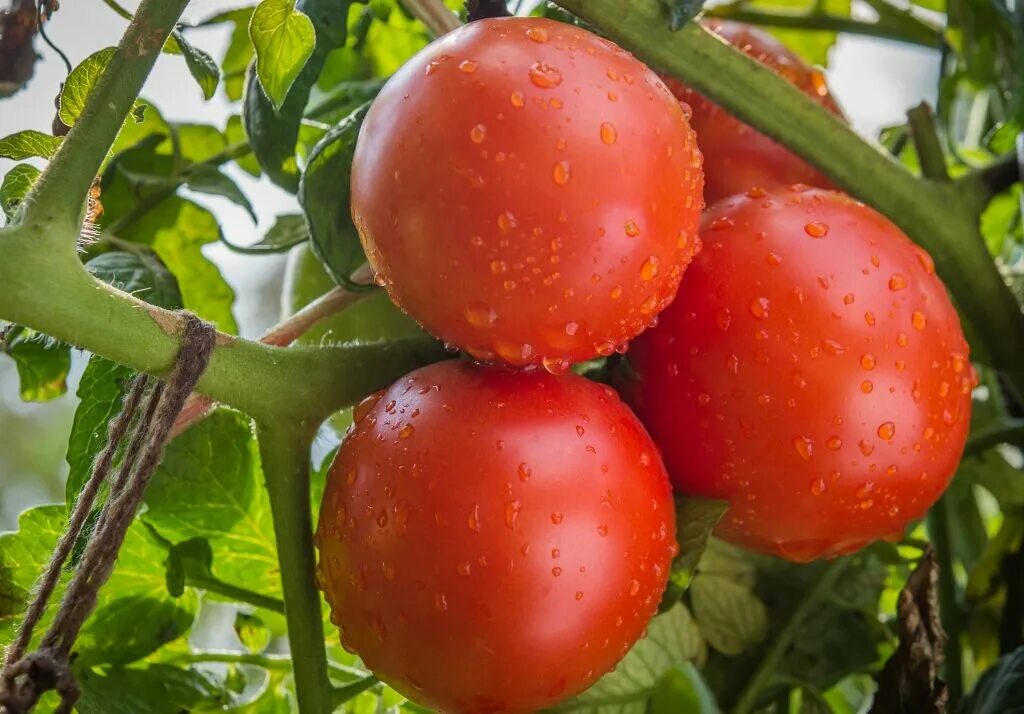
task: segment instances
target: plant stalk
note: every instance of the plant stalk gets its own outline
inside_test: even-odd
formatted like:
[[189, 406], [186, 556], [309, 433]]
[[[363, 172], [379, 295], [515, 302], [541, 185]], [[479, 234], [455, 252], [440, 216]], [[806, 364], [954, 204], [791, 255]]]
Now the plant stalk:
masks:
[[963, 694], [963, 665], [961, 641], [962, 622], [958, 591], [953, 568], [953, 556], [950, 529], [949, 499], [944, 495], [929, 511], [926, 518], [927, 532], [934, 548], [939, 570], [939, 599], [941, 623], [948, 637], [945, 656], [944, 677], [949, 693], [949, 711], [956, 711]]

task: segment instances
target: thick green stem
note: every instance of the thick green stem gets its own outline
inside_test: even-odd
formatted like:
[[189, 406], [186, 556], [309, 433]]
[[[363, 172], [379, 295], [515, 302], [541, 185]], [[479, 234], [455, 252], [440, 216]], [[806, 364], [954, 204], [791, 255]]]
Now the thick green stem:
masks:
[[953, 556], [950, 529], [949, 499], [945, 495], [928, 512], [926, 522], [929, 537], [934, 548], [939, 570], [939, 598], [941, 623], [948, 637], [945, 656], [944, 677], [949, 693], [949, 710], [955, 711], [963, 694], [963, 666], [961, 642], [962, 622], [958, 591], [953, 565]]
[[941, 48], [943, 43], [940, 31], [909, 15], [880, 19], [874, 23], [818, 12], [792, 13], [759, 11], [745, 3], [736, 3], [711, 8], [708, 12], [709, 16], [769, 27], [827, 31], [876, 37], [937, 49]]
[[761, 132], [781, 142], [830, 176], [838, 186], [880, 211], [931, 254], [942, 277], [987, 348], [993, 360], [1020, 394], [1024, 391], [1024, 316], [995, 266], [980, 235], [978, 225], [979, 197], [954, 184], [922, 180], [866, 141], [783, 78], [719, 40], [694, 22], [674, 34], [669, 28], [668, 14], [661, 0], [557, 0], [559, 4], [579, 16], [653, 66], [683, 80]]
[[[166, 40], [189, 0], [144, 0], [128, 26], [108, 66], [90, 92], [82, 112], [56, 154], [38, 180], [26, 201], [23, 222], [27, 225], [65, 226], [78, 224], [86, 194], [119, 130], [132, 107]], [[47, 232], [40, 240], [58, 241], [71, 237]], [[65, 240], [64, 250], [74, 250], [74, 242]]]
[[942, 182], [948, 181], [949, 177], [946, 163], [945, 154], [938, 136], [933, 112], [927, 103], [923, 102], [907, 112], [908, 124], [921, 169], [922, 176], [927, 179]]
[[760, 663], [748, 682], [731, 714], [748, 714], [754, 711], [762, 692], [773, 682], [778, 664], [785, 654], [802, 624], [827, 595], [850, 562], [851, 558], [840, 558], [828, 564], [822, 571], [818, 578], [808, 589], [784, 626], [778, 633], [761, 659]]
[[293, 424], [279, 423], [274, 425], [258, 425], [261, 458], [271, 505], [285, 605], [285, 611], [299, 711], [303, 714], [328, 714], [333, 711], [333, 694], [328, 673], [320, 598], [314, 580], [315, 564], [309, 483], [309, 455], [313, 433]]

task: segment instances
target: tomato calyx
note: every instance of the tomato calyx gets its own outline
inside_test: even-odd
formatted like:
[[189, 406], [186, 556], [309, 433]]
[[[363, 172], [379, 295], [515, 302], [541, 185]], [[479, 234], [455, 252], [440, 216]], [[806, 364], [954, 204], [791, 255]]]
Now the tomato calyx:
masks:
[[507, 5], [504, 0], [467, 0], [465, 4], [467, 11], [467, 21], [471, 22], [482, 19], [490, 18], [509, 17], [513, 14], [509, 12]]

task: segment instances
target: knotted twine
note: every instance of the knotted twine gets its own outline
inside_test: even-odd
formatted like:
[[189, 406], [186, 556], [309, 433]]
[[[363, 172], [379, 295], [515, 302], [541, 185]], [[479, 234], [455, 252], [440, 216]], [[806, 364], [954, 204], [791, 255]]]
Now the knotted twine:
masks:
[[[162, 382], [141, 373], [134, 379], [119, 414], [110, 422], [106, 444], [96, 459], [89, 478], [81, 492], [46, 569], [37, 584], [15, 640], [9, 645], [0, 679], [0, 714], [28, 714], [45, 692], [54, 689], [62, 699], [56, 714], [70, 714], [80, 694], [71, 669], [71, 651], [81, 628], [96, 605], [99, 590], [110, 577], [127, 530], [140, 506], [147, 484], [162, 458], [166, 440], [185, 402], [207, 366], [216, 338], [214, 327], [193, 315], [185, 312], [182, 344], [172, 373]], [[79, 538], [104, 482], [109, 480], [109, 492], [51, 624], [35, 651], [25, 654], [32, 636], [60, 579], [63, 566]], [[121, 464], [113, 478], [107, 478], [120, 445], [125, 444]]]

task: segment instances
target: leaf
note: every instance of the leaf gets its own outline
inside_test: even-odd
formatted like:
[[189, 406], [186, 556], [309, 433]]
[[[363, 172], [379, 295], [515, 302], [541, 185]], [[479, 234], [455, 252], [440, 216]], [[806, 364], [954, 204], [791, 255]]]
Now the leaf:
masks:
[[336, 124], [367, 102], [375, 98], [384, 84], [383, 80], [375, 79], [359, 81], [345, 81], [337, 83], [311, 103], [306, 112], [307, 116], [328, 124]]
[[366, 260], [357, 229], [353, 223], [349, 207], [351, 166], [360, 127], [370, 105], [365, 104], [328, 132], [314, 148], [309, 158], [299, 189], [298, 198], [305, 213], [313, 251], [337, 283], [352, 289], [367, 289], [351, 280], [351, 274]]
[[710, 646], [726, 655], [739, 655], [754, 648], [765, 639], [768, 629], [768, 616], [765, 606], [750, 589], [730, 579], [702, 573], [693, 579], [689, 592], [696, 622]]
[[981, 486], [991, 493], [1005, 510], [1015, 507], [1024, 507], [1024, 472], [1013, 467], [999, 450], [990, 450], [976, 457], [965, 459], [961, 464], [959, 472], [973, 483]]
[[150, 304], [172, 310], [182, 308], [182, 299], [177, 281], [151, 250], [141, 246], [133, 253], [114, 251], [104, 253], [88, 261], [85, 266], [87, 270], [99, 279]]
[[202, 254], [202, 246], [219, 240], [220, 231], [217, 221], [210, 212], [194, 203], [178, 197], [173, 197], [164, 201], [125, 231], [121, 237], [149, 245], [178, 280], [185, 307], [227, 332], [237, 332], [237, 326], [232, 313], [234, 292], [223, 279], [218, 268]]
[[3, 181], [0, 185], [0, 207], [9, 221], [13, 220], [21, 203], [29, 192], [40, 173], [39, 169], [29, 164], [17, 164], [4, 177]]
[[187, 41], [183, 33], [179, 30], [174, 30], [171, 35], [176, 41], [184, 57], [187, 66], [190, 72], [199, 85], [205, 99], [209, 100], [213, 97], [220, 79], [220, 69], [212, 57], [205, 52], [197, 48]]
[[694, 19], [701, 11], [704, 4], [704, 0], [662, 0], [662, 3], [668, 8], [670, 23], [670, 29], [674, 32], [679, 30], [685, 25]]
[[257, 445], [248, 419], [235, 412], [220, 409], [169, 444], [162, 464], [154, 475], [146, 494], [147, 512], [141, 517], [163, 537], [175, 543], [202, 537], [208, 541], [213, 553], [212, 573], [221, 581], [243, 585], [256, 592], [274, 596], [280, 589], [276, 549], [268, 499], [263, 483]]
[[[276, 184], [292, 192], [297, 191], [299, 178], [295, 151], [301, 121], [313, 86], [330, 51], [344, 43], [348, 10], [352, 0], [298, 0], [296, 7], [307, 15], [312, 22], [316, 33], [316, 43], [314, 51], [293, 83], [280, 106], [275, 106], [260, 88], [257, 73], [251, 70], [248, 75], [245, 94], [243, 119], [255, 156], [268, 177]], [[279, 4], [285, 0], [273, 0]]]
[[40, 402], [49, 401], [66, 393], [66, 380], [71, 361], [70, 348], [67, 344], [59, 342], [41, 334], [20, 326], [11, 326], [0, 338], [0, 351], [11, 357], [15, 362], [20, 382], [20, 398], [26, 402]]
[[66, 79], [58, 99], [58, 115], [60, 119], [66, 126], [71, 127], [84, 109], [87, 98], [94, 86], [116, 52], [116, 48], [108, 47], [95, 52], [73, 69]]
[[966, 698], [958, 710], [958, 714], [1024, 714], [1024, 646], [1020, 646], [1012, 652], [1000, 658], [996, 664], [982, 675], [971, 694]]
[[939, 678], [939, 672], [944, 660], [944, 653], [947, 638], [940, 621], [938, 598], [938, 565], [932, 550], [928, 548], [900, 593], [897, 609], [900, 643], [895, 653], [891, 656], [878, 676], [878, 688], [870, 714], [945, 714], [948, 696], [946, 686]]
[[245, 7], [219, 13], [201, 22], [198, 26], [205, 26], [224, 23], [234, 24], [225, 54], [221, 61], [225, 92], [229, 100], [236, 101], [241, 98], [244, 85], [244, 74], [254, 55], [254, 49], [249, 36], [249, 27], [255, 7]]
[[262, 254], [286, 252], [295, 246], [309, 239], [309, 234], [304, 217], [296, 213], [278, 216], [273, 225], [261, 241], [249, 246], [239, 246], [223, 241], [234, 251], [244, 254]]
[[194, 711], [217, 711], [231, 703], [231, 697], [224, 689], [196, 670], [182, 669], [166, 664], [151, 664], [143, 668], [120, 667], [80, 672], [78, 679], [82, 694], [76, 705], [76, 710], [82, 714], [177, 714]]
[[[100, 591], [96, 609], [84, 625], [76, 644], [76, 665], [85, 667], [108, 663], [125, 664], [144, 657], [188, 631], [195, 616], [197, 602], [194, 595], [174, 601], [167, 595], [164, 582], [163, 550], [141, 524], [135, 523], [128, 530], [112, 576]], [[19, 531], [0, 536], [0, 641], [9, 642], [19, 622], [30, 590], [48, 562], [52, 551], [65, 526], [66, 512], [64, 506], [42, 506], [25, 511], [19, 518]], [[41, 637], [52, 620], [69, 576], [65, 572], [51, 599], [50, 606], [35, 631], [34, 642]]]
[[257, 218], [251, 203], [235, 182], [216, 167], [208, 166], [196, 171], [189, 172], [186, 186], [190, 189], [200, 193], [224, 197], [245, 210], [253, 222], [257, 223]]
[[[833, 31], [765, 27], [764, 29], [774, 36], [809, 63], [815, 65], [828, 66], [828, 52], [836, 42], [837, 33]], [[851, 0], [771, 0], [753, 0], [743, 4], [743, 9], [783, 15], [819, 12], [842, 18], [849, 17], [851, 10]]]
[[729, 507], [728, 501], [693, 498], [676, 498], [677, 541], [680, 549], [679, 555], [674, 559], [667, 588], [660, 607], [665, 611], [680, 599], [690, 585], [695, 570], [704, 552], [712, 532]]
[[276, 109], [281, 107], [289, 90], [313, 52], [316, 41], [316, 33], [311, 19], [294, 7], [294, 0], [262, 0], [254, 11], [249, 24], [249, 32], [256, 54], [256, 72], [261, 86]]
[[552, 708], [551, 712], [580, 712], [590, 714], [641, 714], [647, 711], [648, 703], [663, 676], [672, 669], [702, 658], [704, 645], [699, 631], [685, 606], [679, 603], [667, 612], [654, 618], [649, 625], [646, 637], [637, 643], [611, 673], [607, 674], [583, 693]]
[[650, 714], [717, 714], [719, 710], [713, 695], [695, 667], [689, 662], [668, 671], [656, 688], [651, 698], [649, 710]]
[[36, 157], [48, 159], [55, 154], [61, 143], [62, 139], [36, 130], [23, 130], [0, 139], [0, 157], [17, 161]]
[[[237, 145], [248, 141], [248, 137], [245, 132], [242, 122], [241, 117], [237, 115], [232, 115], [229, 118], [225, 127], [224, 134], [230, 145]], [[239, 167], [251, 175], [256, 177], [260, 176], [262, 172], [259, 164], [255, 157], [250, 152], [237, 158], [236, 162]]]

